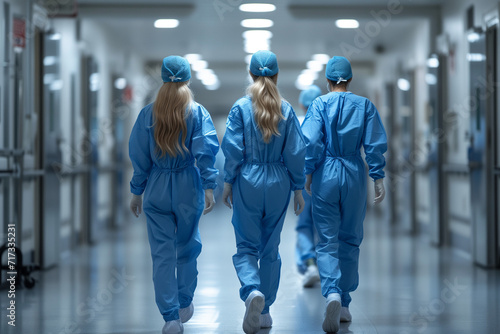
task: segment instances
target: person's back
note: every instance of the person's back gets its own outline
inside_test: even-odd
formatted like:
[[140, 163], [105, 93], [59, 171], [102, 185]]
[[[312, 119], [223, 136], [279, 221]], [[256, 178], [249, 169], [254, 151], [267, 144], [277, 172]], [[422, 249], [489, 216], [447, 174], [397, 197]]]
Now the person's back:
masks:
[[303, 211], [304, 203], [301, 193], [304, 182], [303, 172], [305, 151], [304, 142], [296, 116], [290, 105], [282, 100], [276, 85], [278, 72], [276, 56], [268, 51], [259, 51], [252, 56], [250, 71], [254, 82], [249, 88], [247, 96], [238, 100], [230, 110], [222, 143], [222, 149], [226, 158], [223, 200], [228, 207], [234, 206], [232, 221], [235, 231], [237, 247], [237, 252], [233, 257], [233, 262], [241, 284], [240, 297], [245, 303], [247, 309], [243, 322], [244, 333], [255, 333], [262, 327], [269, 327], [273, 324], [269, 309], [275, 300], [279, 283], [281, 261], [278, 250], [280, 236], [289, 202], [291, 189], [295, 191], [296, 215]]
[[144, 192], [144, 209], [147, 219], [147, 228], [153, 263], [153, 280], [157, 306], [165, 321], [162, 334], [182, 333], [183, 329], [182, 323], [187, 321], [193, 316], [194, 308], [192, 301], [197, 282], [197, 259], [202, 247], [198, 227], [201, 214], [210, 212], [214, 206], [213, 190], [216, 186], [217, 171], [214, 167], [215, 157], [219, 148], [217, 137], [210, 115], [203, 107], [192, 100], [192, 93], [188, 85], [191, 75], [189, 63], [183, 57], [171, 56], [164, 59], [162, 69], [163, 84], [154, 103], [145, 107], [140, 113], [130, 135], [129, 146], [129, 153], [134, 172], [130, 185], [133, 196], [129, 207], [137, 218], [141, 212], [142, 196]]
[[[262, 133], [255, 121], [254, 113], [251, 99], [248, 95], [235, 102], [230, 114], [231, 120], [239, 116], [241, 120], [234, 120], [243, 122], [244, 133], [243, 134], [246, 145], [244, 155], [244, 160], [246, 164], [273, 163], [283, 163], [283, 149], [285, 145], [286, 135], [272, 136], [267, 144], [264, 140]], [[283, 116], [283, 120], [278, 123], [278, 130], [280, 134], [286, 134], [288, 125], [294, 127], [297, 125], [293, 119], [295, 115], [290, 104], [283, 100], [281, 107], [281, 112]]]
[[325, 73], [330, 93], [316, 99], [310, 107], [302, 128], [307, 145], [306, 168], [307, 179], [305, 189], [312, 194], [313, 204], [313, 220], [318, 232], [319, 240], [316, 248], [317, 260], [321, 278], [322, 293], [327, 299], [323, 330], [327, 332], [337, 332], [340, 326], [340, 321], [351, 321], [351, 316], [348, 308], [351, 301], [350, 293], [357, 289], [359, 278], [358, 272], [359, 248], [363, 238], [363, 222], [365, 217], [367, 196], [367, 182], [365, 165], [361, 157], [360, 150], [363, 146], [370, 176], [374, 181], [376, 198], [375, 203], [382, 201], [385, 193], [383, 185], [385, 159], [383, 155], [387, 148], [387, 139], [382, 122], [374, 105], [367, 99], [348, 92], [347, 87], [352, 79], [352, 70], [349, 61], [343, 57], [333, 57], [328, 63]]
[[[328, 144], [324, 148], [326, 151], [324, 156], [337, 157], [344, 161], [348, 161], [362, 163], [360, 152], [361, 147], [364, 147], [368, 164], [377, 164], [377, 170], [373, 169], [370, 174], [372, 178], [376, 179], [380, 178], [380, 172], [385, 165], [385, 159], [382, 158], [385, 151], [384, 144], [386, 140], [384, 127], [378, 121], [377, 110], [371, 101], [364, 97], [356, 95], [350, 92], [331, 92], [316, 99], [311, 106], [314, 110], [322, 119], [325, 125], [324, 137], [323, 141]], [[360, 170], [364, 173], [364, 167]]]

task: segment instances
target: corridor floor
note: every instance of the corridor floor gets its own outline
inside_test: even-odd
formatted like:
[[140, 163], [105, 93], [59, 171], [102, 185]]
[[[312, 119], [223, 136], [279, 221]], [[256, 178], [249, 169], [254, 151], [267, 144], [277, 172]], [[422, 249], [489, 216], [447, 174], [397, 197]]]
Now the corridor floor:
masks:
[[[432, 247], [426, 240], [390, 230], [387, 222], [371, 212], [365, 222], [365, 239], [362, 245], [360, 267], [360, 287], [353, 295], [351, 310], [354, 320], [349, 324], [342, 324], [340, 333], [369, 333], [392, 334], [427, 333], [500, 333], [500, 271], [483, 269], [473, 265], [468, 256], [457, 251]], [[139, 220], [131, 219], [125, 224], [125, 228], [94, 246], [81, 247], [65, 257], [59, 267], [36, 274], [38, 281], [33, 290], [20, 289], [16, 295], [17, 315], [16, 328], [6, 325], [7, 290], [0, 290], [1, 314], [0, 333], [45, 334], [67, 334], [71, 333], [94, 334], [114, 333], [119, 334], [160, 334], [163, 321], [156, 307], [151, 276], [151, 260], [143, 214]], [[185, 333], [242, 333], [241, 322], [244, 312], [244, 304], [238, 297], [239, 284], [231, 260], [235, 247], [233, 230], [230, 222], [231, 211], [219, 203], [212, 214], [203, 217], [200, 223], [203, 251], [199, 259], [199, 281], [194, 301], [195, 313], [191, 321], [185, 324]], [[296, 218], [290, 210], [282, 234], [281, 253], [283, 262], [280, 288], [276, 302], [270, 309], [275, 323], [272, 328], [258, 332], [271, 334], [286, 333], [323, 333], [321, 329], [325, 301], [318, 287], [304, 290], [294, 264], [295, 224]]]

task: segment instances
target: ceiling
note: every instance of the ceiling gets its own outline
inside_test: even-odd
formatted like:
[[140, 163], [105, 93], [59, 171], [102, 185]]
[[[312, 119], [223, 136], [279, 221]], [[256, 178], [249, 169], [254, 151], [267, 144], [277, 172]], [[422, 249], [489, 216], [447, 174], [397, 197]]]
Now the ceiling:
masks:
[[[343, 30], [335, 27], [335, 18], [355, 18], [359, 20], [362, 30], [368, 22], [376, 21], [371, 12], [387, 9], [388, 0], [352, 0], [348, 1], [316, 0], [295, 0], [267, 1], [276, 5], [276, 11], [269, 13], [246, 13], [238, 10], [238, 5], [244, 1], [232, 0], [189, 0], [185, 1], [157, 0], [134, 1], [130, 0], [79, 0], [80, 18], [99, 21], [119, 42], [129, 47], [129, 51], [139, 55], [146, 62], [159, 62], [163, 57], [174, 54], [200, 53], [219, 78], [221, 85], [217, 91], [207, 91], [196, 78], [191, 81], [198, 101], [203, 104], [213, 113], [226, 114], [233, 102], [244, 94], [248, 80], [242, 34], [246, 29], [240, 26], [241, 20], [247, 18], [268, 18], [274, 20], [274, 26], [268, 29], [274, 34], [271, 40], [271, 50], [277, 54], [280, 68], [279, 86], [283, 96], [296, 106], [299, 92], [295, 86], [295, 81], [314, 53], [326, 53], [332, 56], [345, 54], [340, 47], [341, 44], [355, 46], [354, 40], [358, 32], [354, 30]], [[352, 90], [361, 94], [366, 92], [361, 82], [364, 77], [370, 76], [374, 58], [379, 56], [374, 50], [379, 44], [388, 52], [420, 24], [443, 1], [429, 0], [401, 0], [403, 11], [397, 15], [392, 15], [389, 23], [358, 52], [350, 55], [358, 83], [353, 82]], [[155, 29], [152, 22], [159, 18], [178, 18], [181, 24], [175, 29]], [[316, 83], [323, 89], [325, 84], [321, 73]], [[216, 4], [223, 6], [217, 12]]]

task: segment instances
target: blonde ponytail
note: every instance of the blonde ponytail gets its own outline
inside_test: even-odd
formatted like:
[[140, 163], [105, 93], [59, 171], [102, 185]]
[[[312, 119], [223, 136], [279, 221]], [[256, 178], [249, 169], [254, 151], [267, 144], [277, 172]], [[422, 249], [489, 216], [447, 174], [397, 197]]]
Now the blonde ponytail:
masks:
[[279, 136], [278, 125], [280, 121], [284, 118], [281, 111], [281, 97], [276, 84], [277, 76], [270, 77], [261, 76], [257, 77], [253, 77], [254, 82], [248, 89], [248, 93], [252, 99], [253, 108], [255, 120], [259, 129], [262, 133], [264, 142], [269, 143], [273, 135]]
[[179, 154], [183, 154], [189, 151], [185, 145], [185, 141], [187, 134], [187, 129], [186, 118], [189, 112], [188, 108], [191, 104], [193, 100], [192, 92], [186, 82], [168, 82], [163, 84], [159, 91], [153, 107], [153, 116], [154, 136], [158, 151], [161, 151], [161, 158], [167, 154], [171, 157], [175, 157]]

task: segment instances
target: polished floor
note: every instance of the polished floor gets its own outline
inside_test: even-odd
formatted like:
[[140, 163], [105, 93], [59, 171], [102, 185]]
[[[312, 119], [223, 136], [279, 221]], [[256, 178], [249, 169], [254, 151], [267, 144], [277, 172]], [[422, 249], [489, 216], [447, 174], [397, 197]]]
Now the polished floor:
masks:
[[[482, 269], [472, 265], [467, 255], [453, 250], [432, 248], [426, 240], [391, 230], [385, 220], [375, 212], [371, 212], [365, 222], [365, 240], [362, 246], [360, 269], [360, 287], [353, 295], [351, 310], [354, 320], [349, 324], [342, 324], [340, 333], [366, 333], [395, 334], [424, 333], [500, 333], [500, 271]], [[6, 291], [1, 289], [1, 306], [0, 333], [47, 334], [91, 333], [146, 334], [161, 333], [163, 321], [156, 308], [151, 278], [151, 262], [143, 215], [139, 220], [130, 220], [123, 231], [114, 233], [109, 239], [91, 247], [81, 247], [70, 256], [66, 257], [58, 268], [36, 274], [39, 280], [34, 290], [20, 290], [16, 296], [17, 310], [17, 325], [14, 329], [6, 324], [5, 309], [7, 305]], [[204, 246], [199, 261], [199, 282], [195, 297], [195, 316], [185, 326], [185, 333], [240, 333], [244, 307], [238, 296], [239, 283], [232, 265], [231, 257], [235, 250], [233, 230], [230, 221], [231, 211], [219, 203], [213, 213], [202, 218], [200, 226]], [[283, 230], [281, 252], [283, 263], [281, 284], [276, 303], [270, 309], [275, 323], [272, 328], [258, 333], [323, 333], [321, 329], [324, 301], [319, 288], [303, 289], [294, 265], [295, 217], [290, 210]]]

